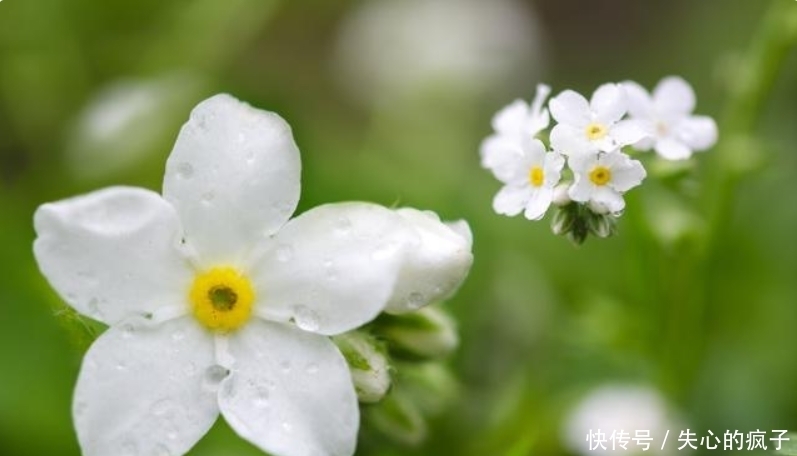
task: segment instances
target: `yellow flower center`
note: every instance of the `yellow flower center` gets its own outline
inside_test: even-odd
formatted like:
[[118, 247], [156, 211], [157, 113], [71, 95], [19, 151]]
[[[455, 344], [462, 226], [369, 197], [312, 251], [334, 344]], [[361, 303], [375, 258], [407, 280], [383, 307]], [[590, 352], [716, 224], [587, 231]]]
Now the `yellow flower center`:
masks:
[[217, 267], [199, 274], [195, 278], [190, 291], [189, 296], [194, 316], [207, 328], [219, 332], [224, 333], [236, 330], [248, 321], [251, 316], [254, 293], [251, 283], [247, 277], [230, 267]]
[[539, 187], [543, 185], [544, 181], [544, 173], [543, 169], [539, 166], [534, 166], [529, 170], [528, 179], [530, 184], [535, 187]]
[[603, 124], [594, 122], [587, 125], [585, 131], [587, 136], [589, 140], [599, 140], [606, 136], [607, 132], [607, 128]]
[[612, 176], [611, 170], [605, 166], [597, 165], [590, 171], [589, 176], [590, 179], [595, 185], [602, 186], [606, 184], [611, 180]]

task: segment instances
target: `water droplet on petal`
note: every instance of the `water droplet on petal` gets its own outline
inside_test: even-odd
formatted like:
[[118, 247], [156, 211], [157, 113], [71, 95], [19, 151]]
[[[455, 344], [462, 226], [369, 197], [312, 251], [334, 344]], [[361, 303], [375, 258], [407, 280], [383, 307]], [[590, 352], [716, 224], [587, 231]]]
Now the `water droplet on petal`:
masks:
[[125, 339], [129, 339], [135, 336], [135, 329], [133, 325], [131, 324], [126, 324], [122, 326], [122, 337]]
[[318, 373], [319, 369], [319, 365], [315, 363], [311, 363], [306, 366], [306, 373], [313, 375]]
[[283, 429], [287, 432], [291, 432], [293, 429], [293, 425], [289, 422], [286, 420], [281, 423]]
[[418, 309], [425, 304], [425, 299], [424, 295], [419, 292], [413, 292], [408, 296], [407, 303], [408, 307], [413, 310]]
[[164, 399], [157, 402], [152, 405], [151, 410], [152, 414], [156, 416], [164, 416], [175, 410], [176, 404], [172, 400], [168, 399]]
[[294, 307], [294, 320], [297, 326], [301, 329], [312, 332], [317, 331], [320, 326], [319, 316], [316, 312], [304, 305], [299, 305]]
[[288, 360], [284, 360], [280, 362], [280, 367], [284, 374], [285, 373], [289, 373], [291, 370], [291, 362]]
[[281, 262], [286, 262], [290, 261], [293, 257], [293, 248], [289, 245], [284, 244], [277, 247], [276, 254], [277, 260]]
[[371, 253], [371, 258], [376, 261], [381, 261], [386, 260], [394, 256], [398, 249], [398, 244], [394, 242], [388, 242], [380, 245]]
[[185, 179], [189, 179], [193, 177], [194, 171], [193, 167], [190, 163], [186, 162], [180, 162], [176, 167], [177, 175], [181, 178]]
[[219, 365], [214, 365], [207, 368], [204, 374], [204, 386], [208, 388], [213, 389], [217, 388], [220, 383], [230, 374], [229, 370]]
[[334, 228], [335, 233], [339, 235], [343, 235], [347, 234], [351, 231], [352, 225], [351, 220], [347, 217], [340, 217], [336, 222]]
[[181, 341], [186, 338], [185, 332], [179, 330], [172, 333], [171, 337], [173, 341], [177, 342]]
[[201, 201], [203, 204], [208, 205], [212, 204], [212, 203], [216, 196], [214, 192], [210, 191], [205, 193], [201, 195]]
[[256, 391], [254, 402], [256, 407], [264, 408], [269, 405], [269, 401], [270, 393], [268, 389], [264, 387], [259, 387]]

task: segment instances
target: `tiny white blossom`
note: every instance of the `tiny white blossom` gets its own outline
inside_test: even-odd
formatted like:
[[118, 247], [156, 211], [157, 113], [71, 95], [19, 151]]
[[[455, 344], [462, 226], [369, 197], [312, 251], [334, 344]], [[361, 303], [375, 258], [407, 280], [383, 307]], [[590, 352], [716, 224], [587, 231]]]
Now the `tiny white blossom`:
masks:
[[[620, 455], [627, 454], [678, 454], [676, 440], [680, 422], [676, 415], [660, 392], [650, 387], [639, 385], [610, 384], [598, 387], [591, 391], [567, 414], [562, 427], [561, 435], [564, 445], [575, 454], [587, 456], [595, 453]], [[661, 444], [668, 430], [670, 434], [662, 452]], [[648, 435], [653, 440], [645, 440]], [[644, 450], [646, 442], [649, 450]], [[598, 438], [598, 431], [603, 435]], [[640, 436], [640, 440], [633, 439]]]
[[[350, 455], [354, 452], [359, 421], [358, 403], [348, 365], [328, 336], [345, 333], [371, 320], [392, 301], [394, 292], [410, 290], [415, 268], [424, 268], [427, 288], [437, 278], [448, 293], [461, 283], [471, 263], [470, 241], [460, 221], [455, 232], [430, 215], [419, 222], [396, 211], [365, 202], [321, 205], [289, 220], [300, 198], [300, 157], [289, 126], [280, 116], [253, 108], [227, 95], [217, 95], [197, 105], [180, 133], [166, 166], [162, 195], [142, 188], [113, 187], [39, 207], [33, 219], [37, 235], [33, 251], [43, 275], [73, 309], [110, 326], [86, 352], [74, 393], [73, 413], [80, 446], [84, 456], [184, 454], [206, 433], [221, 413], [235, 432], [264, 451], [279, 456]], [[446, 233], [450, 245], [433, 251], [424, 248], [430, 231]], [[423, 249], [423, 262], [413, 256]]]
[[551, 115], [557, 122], [551, 131], [550, 140], [552, 149], [566, 156], [573, 156], [602, 151], [608, 152], [617, 148], [637, 142], [644, 137], [644, 131], [633, 121], [621, 120], [627, 111], [626, 95], [619, 85], [611, 83], [600, 86], [594, 93], [589, 102], [581, 95], [571, 90], [566, 90], [550, 100], [549, 107]]
[[619, 212], [624, 209], [625, 203], [622, 194], [641, 183], [646, 176], [646, 172], [640, 162], [632, 159], [622, 152], [616, 150], [608, 153], [590, 154], [570, 157], [567, 162], [574, 173], [575, 181], [569, 191], [569, 196], [575, 201], [605, 207], [610, 212]]
[[520, 99], [516, 100], [496, 113], [492, 120], [493, 134], [484, 140], [480, 148], [481, 164], [484, 168], [492, 169], [507, 159], [503, 156], [511, 151], [515, 145], [527, 138], [533, 138], [549, 126], [550, 120], [549, 112], [543, 106], [550, 92], [550, 86], [538, 83], [535, 96], [531, 104]]
[[560, 154], [553, 152], [547, 152], [542, 142], [536, 139], [526, 138], [515, 143], [507, 142], [505, 152], [499, 155], [500, 161], [496, 161], [492, 170], [497, 179], [501, 181], [504, 185], [493, 200], [493, 208], [497, 213], [510, 216], [515, 216], [522, 212], [528, 220], [538, 220], [542, 218], [552, 202], [554, 187], [559, 183], [565, 160]]
[[654, 149], [660, 157], [670, 160], [688, 159], [694, 151], [706, 150], [716, 143], [718, 135], [716, 123], [710, 116], [692, 115], [696, 102], [696, 98], [692, 87], [680, 77], [671, 76], [661, 80], [651, 94], [638, 84], [630, 81], [623, 84], [627, 94], [630, 118], [637, 120], [648, 136], [633, 145], [638, 149], [643, 150]]

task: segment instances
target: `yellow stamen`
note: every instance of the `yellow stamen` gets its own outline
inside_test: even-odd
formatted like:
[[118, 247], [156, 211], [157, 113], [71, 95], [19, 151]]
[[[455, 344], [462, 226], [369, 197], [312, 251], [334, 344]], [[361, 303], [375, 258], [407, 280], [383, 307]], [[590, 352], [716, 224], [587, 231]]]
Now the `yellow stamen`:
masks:
[[192, 285], [189, 296], [194, 316], [205, 326], [211, 330], [224, 333], [236, 330], [248, 321], [251, 316], [254, 293], [251, 283], [248, 278], [232, 268], [227, 266], [213, 268], [196, 276]]
[[589, 176], [589, 180], [596, 185], [601, 186], [605, 185], [610, 182], [612, 177], [612, 173], [610, 169], [606, 167], [601, 165], [597, 165], [590, 171]]
[[533, 166], [529, 171], [528, 178], [531, 185], [535, 187], [539, 187], [543, 185], [544, 181], [544, 173], [543, 169], [539, 166]]
[[587, 125], [585, 130], [588, 140], [599, 140], [606, 136], [607, 132], [607, 128], [603, 124], [594, 122]]

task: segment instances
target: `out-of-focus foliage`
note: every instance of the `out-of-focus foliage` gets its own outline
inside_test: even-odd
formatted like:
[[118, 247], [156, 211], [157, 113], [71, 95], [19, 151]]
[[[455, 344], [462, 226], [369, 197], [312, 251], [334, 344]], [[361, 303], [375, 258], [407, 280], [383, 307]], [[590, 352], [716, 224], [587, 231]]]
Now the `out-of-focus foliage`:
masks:
[[[560, 438], [567, 415], [587, 391], [607, 383], [640, 383], [657, 387], [692, 430], [797, 429], [797, 280], [797, 210], [793, 195], [797, 194], [797, 56], [792, 48], [770, 91], [761, 98], [762, 116], [752, 133], [730, 146], [721, 142], [735, 133], [723, 130], [726, 102], [751, 71], [742, 59], [770, 2], [741, 0], [677, 1], [508, 0], [495, 3], [514, 5], [512, 26], [534, 27], [508, 36], [537, 41], [479, 50], [495, 84], [448, 82], [443, 70], [427, 81], [412, 73], [418, 87], [387, 95], [372, 105], [350, 97], [351, 84], [341, 84], [341, 30], [359, 8], [403, 0], [235, 0], [123, 1], [75, 0], [5, 0], [0, 2], [0, 353], [0, 455], [79, 455], [70, 417], [71, 395], [83, 351], [102, 328], [67, 311], [39, 274], [32, 258], [32, 214], [38, 204], [117, 183], [159, 189], [166, 156], [191, 107], [212, 93], [229, 92], [255, 106], [277, 111], [290, 122], [302, 153], [304, 186], [300, 210], [331, 201], [360, 200], [433, 209], [445, 219], [467, 218], [473, 230], [475, 262], [467, 283], [446, 306], [459, 322], [461, 347], [450, 361], [454, 377], [431, 382], [446, 390], [432, 396], [404, 392], [427, 405], [444, 396], [446, 406], [424, 416], [427, 439], [409, 447], [364, 425], [358, 455], [443, 454], [482, 455], [568, 454]], [[499, 185], [479, 165], [477, 150], [495, 110], [517, 97], [530, 98], [540, 77], [557, 91], [570, 87], [587, 94], [603, 82], [633, 79], [649, 87], [669, 73], [681, 75], [696, 87], [699, 111], [719, 118], [721, 145], [696, 157], [694, 167], [648, 169], [653, 178], [631, 195], [616, 237], [590, 240], [579, 249], [550, 233], [549, 225], [494, 215], [490, 202]], [[190, 455], [260, 455], [220, 421]], [[732, 183], [712, 178], [718, 151], [738, 150]], [[393, 61], [388, 39], [382, 65], [411, 65], [407, 48]], [[490, 30], [499, 14], [480, 13], [469, 28]], [[718, 195], [718, 218], [703, 203], [719, 183], [727, 190]], [[504, 51], [518, 56], [518, 65], [495, 66]], [[480, 54], [468, 55], [466, 69], [483, 62]], [[445, 32], [447, 19], [421, 29]], [[432, 34], [409, 41], [422, 44], [437, 38]], [[450, 22], [462, 14], [451, 8]]]

